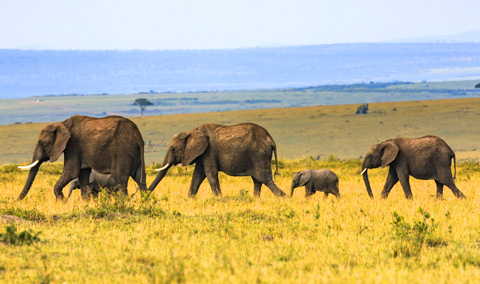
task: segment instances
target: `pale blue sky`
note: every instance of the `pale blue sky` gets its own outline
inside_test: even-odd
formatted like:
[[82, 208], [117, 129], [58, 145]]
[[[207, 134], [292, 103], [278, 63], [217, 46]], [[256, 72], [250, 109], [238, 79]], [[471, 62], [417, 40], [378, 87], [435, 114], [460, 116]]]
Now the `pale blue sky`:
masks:
[[45, 49], [111, 49], [124, 50], [137, 49], [152, 50], [175, 49], [213, 49], [305, 45], [360, 42], [381, 42], [412, 38], [454, 34], [480, 29], [480, 1], [476, 0], [343, 0], [335, 1], [291, 0], [201, 0], [197, 1], [173, 0], [135, 0], [131, 1], [113, 0], [0, 0], [0, 48]]

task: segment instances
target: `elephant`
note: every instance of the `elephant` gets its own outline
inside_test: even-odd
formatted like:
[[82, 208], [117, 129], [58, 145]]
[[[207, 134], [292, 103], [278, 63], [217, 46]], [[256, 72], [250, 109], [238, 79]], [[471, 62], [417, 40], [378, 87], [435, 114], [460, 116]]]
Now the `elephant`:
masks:
[[305, 197], [307, 198], [312, 195], [317, 191], [324, 192], [324, 198], [328, 198], [328, 194], [332, 194], [338, 198], [340, 197], [339, 188], [338, 189], [339, 180], [336, 174], [332, 171], [328, 169], [323, 169], [317, 170], [307, 169], [296, 173], [293, 178], [291, 186], [291, 192], [290, 196], [293, 196], [294, 190], [295, 188], [305, 186]]
[[[465, 198], [465, 196], [455, 185], [454, 180], [456, 177], [456, 162], [455, 153], [445, 141], [438, 137], [430, 135], [418, 138], [397, 138], [388, 140], [372, 146], [365, 155], [362, 165], [362, 173], [365, 185], [370, 198], [374, 198], [370, 185], [368, 177], [368, 169], [389, 166], [389, 172], [381, 196], [383, 198], [387, 198], [393, 186], [400, 180], [406, 199], [412, 199], [413, 197], [410, 187], [409, 176], [423, 180], [434, 180], [437, 187], [436, 198], [443, 198], [443, 185], [447, 186], [457, 198]], [[452, 158], [454, 164], [455, 174], [452, 178], [451, 165]]]
[[128, 194], [127, 189], [128, 180], [131, 175], [142, 191], [146, 190], [146, 179], [144, 155], [144, 141], [138, 128], [131, 120], [118, 116], [110, 116], [102, 118], [96, 118], [87, 116], [75, 115], [65, 120], [47, 125], [40, 132], [33, 155], [32, 164], [19, 168], [30, 171], [26, 183], [17, 200], [22, 200], [27, 194], [32, 185], [41, 164], [47, 161], [53, 162], [57, 161], [62, 153], [64, 154], [63, 172], [54, 186], [54, 193], [57, 201], [64, 201], [63, 187], [78, 176], [83, 193], [86, 191], [92, 169], [99, 173], [110, 174], [117, 183], [118, 190], [124, 194]]
[[[114, 191], [117, 184], [110, 174], [102, 174], [92, 170], [89, 177], [89, 182], [88, 187], [93, 196], [97, 197], [101, 189], [107, 189], [110, 193]], [[70, 182], [70, 188], [69, 193], [67, 198], [71, 198], [70, 197], [74, 189], [81, 189], [80, 183], [78, 178], [77, 178]], [[85, 200], [87, 192], [82, 191], [82, 196]]]
[[218, 172], [220, 171], [232, 176], [250, 176], [254, 184], [254, 196], [259, 197], [262, 184], [266, 185], [276, 196], [287, 196], [274, 182], [271, 169], [272, 151], [275, 155], [276, 167], [275, 174], [278, 174], [278, 168], [276, 144], [265, 128], [253, 123], [242, 123], [229, 126], [215, 124], [203, 124], [192, 130], [175, 134], [172, 138], [163, 161], [162, 168], [158, 169], [159, 173], [148, 189], [151, 193], [164, 177], [171, 166], [180, 164], [184, 166], [195, 164], [194, 171], [188, 195], [193, 198], [197, 193], [202, 182], [207, 178], [213, 192], [217, 197], [222, 195], [218, 178]]

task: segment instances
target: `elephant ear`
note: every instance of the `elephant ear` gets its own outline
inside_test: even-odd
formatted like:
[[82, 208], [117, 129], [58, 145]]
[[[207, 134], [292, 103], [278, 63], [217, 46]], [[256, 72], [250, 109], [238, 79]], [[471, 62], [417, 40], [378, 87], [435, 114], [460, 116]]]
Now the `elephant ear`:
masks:
[[309, 182], [312, 176], [312, 171], [310, 170], [304, 170], [306, 171], [302, 171], [300, 175], [299, 186], [299, 187], [304, 186], [305, 186], [305, 184]]
[[208, 146], [208, 137], [202, 132], [197, 130], [193, 130], [187, 133], [185, 151], [183, 155], [182, 162], [182, 166], [186, 166], [190, 164], [199, 156], [204, 153]]
[[389, 142], [385, 142], [383, 146], [383, 154], [381, 158], [381, 167], [384, 168], [394, 161], [399, 151], [399, 149], [397, 145], [394, 142], [390, 141]]
[[68, 141], [69, 140], [71, 136], [69, 130], [62, 124], [60, 123], [56, 125], [54, 130], [55, 140], [52, 151], [50, 157], [50, 162], [54, 162], [58, 159], [65, 149]]

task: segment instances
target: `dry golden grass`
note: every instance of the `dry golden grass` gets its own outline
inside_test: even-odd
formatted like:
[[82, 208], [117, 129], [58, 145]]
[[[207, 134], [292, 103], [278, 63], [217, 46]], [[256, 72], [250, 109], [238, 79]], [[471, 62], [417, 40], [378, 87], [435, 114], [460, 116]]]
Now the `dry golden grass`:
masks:
[[[281, 176], [277, 178], [277, 185], [287, 192], [294, 172], [306, 168], [331, 168], [339, 175], [342, 198], [337, 200], [333, 197], [323, 200], [323, 194], [318, 193], [308, 200], [304, 198], [304, 188], [297, 188], [293, 199], [277, 199], [263, 186], [261, 199], [253, 199], [253, 185], [250, 178], [220, 175], [223, 198], [214, 197], [207, 182], [203, 183], [196, 198], [186, 198], [193, 168], [172, 168], [148, 201], [142, 202], [138, 193], [130, 201], [121, 201], [104, 196], [98, 200], [82, 201], [77, 191], [66, 204], [55, 202], [52, 190], [62, 164], [44, 165], [26, 199], [20, 202], [14, 201], [26, 180], [26, 173], [9, 166], [0, 168], [0, 214], [16, 214], [32, 221], [16, 225], [19, 231], [27, 230], [41, 231], [40, 240], [32, 245], [19, 246], [0, 244], [0, 280], [10, 283], [59, 283], [123, 282], [146, 283], [197, 283], [294, 282], [329, 283], [333, 282], [404, 283], [447, 282], [470, 283], [480, 281], [480, 233], [479, 200], [476, 194], [476, 186], [479, 182], [478, 163], [460, 163], [458, 185], [468, 198], [458, 201], [447, 188], [444, 200], [436, 200], [434, 181], [411, 180], [414, 201], [405, 200], [401, 186], [396, 184], [388, 200], [380, 200], [379, 196], [387, 171], [379, 169], [369, 171], [376, 199], [369, 199], [360, 176], [360, 160], [341, 161], [331, 158], [322, 162], [310, 159], [292, 160], [281, 160]], [[416, 223], [427, 226], [424, 235], [408, 229], [397, 232], [394, 225], [394, 212], [405, 218], [403, 222], [412, 226]], [[148, 167], [148, 184], [155, 178], [153, 168]], [[419, 208], [431, 215], [430, 219], [422, 219]], [[131, 181], [129, 192], [133, 194], [135, 187]], [[407, 239], [398, 238], [399, 233], [406, 233]], [[0, 233], [5, 232], [5, 227], [0, 226]]]

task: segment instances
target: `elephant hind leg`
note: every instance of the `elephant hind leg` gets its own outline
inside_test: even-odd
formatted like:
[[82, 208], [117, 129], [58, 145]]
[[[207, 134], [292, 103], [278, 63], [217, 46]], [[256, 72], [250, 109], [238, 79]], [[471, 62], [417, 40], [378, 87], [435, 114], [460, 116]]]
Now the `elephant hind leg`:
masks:
[[450, 167], [442, 167], [438, 169], [437, 168], [437, 172], [435, 180], [437, 182], [437, 190], [438, 188], [438, 183], [439, 183], [448, 187], [457, 198], [465, 198], [465, 196], [456, 186], [451, 172]]
[[404, 191], [405, 197], [408, 199], [413, 199], [413, 194], [412, 194], [410, 185], [409, 180], [409, 176], [407, 175], [399, 179], [401, 184]]
[[462, 199], [467, 197], [458, 189], [453, 181], [453, 179], [450, 183], [444, 184], [449, 188], [450, 188], [452, 192], [457, 198], [461, 198]]
[[119, 193], [123, 195], [126, 196], [128, 195], [127, 185], [128, 187], [128, 180], [130, 176], [128, 175], [116, 173], [112, 173], [112, 177], [117, 183], [116, 188], [115, 186], [114, 192], [121, 192]]
[[336, 186], [332, 187], [331, 189], [329, 189], [328, 193], [333, 194], [337, 199], [340, 198], [340, 195], [338, 186]]
[[212, 191], [216, 196], [221, 197], [222, 195], [222, 193], [220, 187], [218, 176], [218, 172], [214, 171], [216, 172], [210, 172], [206, 173], [206, 176], [209, 183], [211, 187]]
[[139, 166], [132, 177], [137, 184], [140, 190], [142, 191], [146, 191], [147, 187], [146, 182], [146, 175], [145, 171], [141, 169], [141, 165], [139, 165]]
[[443, 197], [443, 189], [444, 185], [438, 181], [436, 179], [435, 182], [437, 187], [436, 196], [437, 199], [442, 199]]
[[89, 178], [91, 173], [91, 169], [83, 169], [81, 170], [78, 178], [79, 180], [81, 192], [81, 196], [83, 200], [88, 200], [89, 198], [89, 189], [90, 191], [89, 184]]
[[252, 178], [254, 185], [254, 197], [260, 197], [261, 191], [262, 183], [257, 180], [253, 177]]
[[271, 178], [265, 183], [264, 183], [272, 192], [275, 196], [286, 197], [288, 196], [275, 184]]

